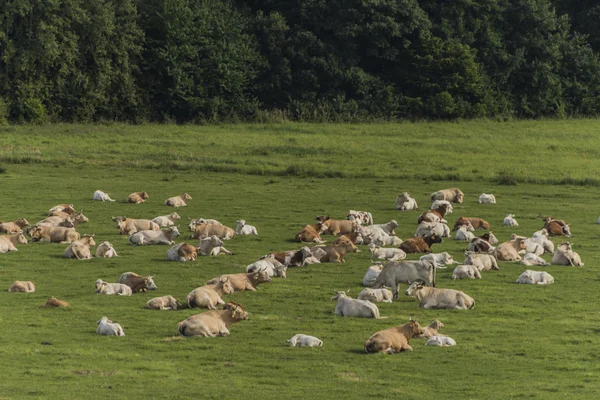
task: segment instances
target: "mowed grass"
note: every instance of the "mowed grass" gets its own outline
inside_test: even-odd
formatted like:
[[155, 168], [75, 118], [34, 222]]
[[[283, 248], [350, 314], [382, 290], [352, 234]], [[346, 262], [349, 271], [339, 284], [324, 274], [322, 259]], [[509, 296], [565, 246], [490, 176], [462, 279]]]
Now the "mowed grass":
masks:
[[[80, 261], [63, 259], [64, 244], [32, 243], [20, 247], [18, 252], [0, 255], [0, 288], [7, 289], [14, 280], [33, 280], [38, 290], [32, 294], [0, 292], [0, 398], [126, 398], [357, 398], [561, 398], [568, 397], [595, 398], [599, 372], [600, 338], [599, 281], [597, 245], [600, 235], [597, 187], [580, 185], [598, 176], [598, 165], [584, 157], [600, 147], [592, 135], [600, 125], [597, 121], [370, 125], [299, 125], [198, 127], [152, 126], [92, 126], [4, 127], [1, 135], [0, 220], [6, 221], [24, 217], [32, 222], [41, 220], [52, 205], [72, 201], [91, 221], [77, 229], [82, 233], [96, 233], [96, 242], [111, 241], [121, 257]], [[349, 290], [355, 298], [370, 261], [368, 251], [348, 255], [346, 264], [322, 264], [288, 270], [288, 278], [259, 286], [258, 292], [236, 293], [225, 298], [241, 303], [250, 313], [250, 319], [231, 326], [231, 336], [220, 338], [178, 338], [176, 323], [203, 310], [153, 311], [142, 308], [149, 298], [170, 294], [181, 300], [193, 289], [221, 273], [235, 273], [267, 252], [300, 248], [293, 240], [295, 233], [321, 213], [343, 219], [349, 209], [370, 210], [378, 224], [396, 218], [400, 238], [413, 236], [419, 211], [399, 212], [393, 208], [397, 192], [410, 191], [424, 211], [432, 191], [458, 185], [467, 197], [448, 219], [451, 225], [460, 215], [486, 218], [501, 242], [514, 233], [529, 235], [542, 227], [541, 215], [551, 215], [568, 221], [574, 236], [569, 239], [586, 264], [580, 268], [556, 266], [529, 268], [548, 271], [556, 280], [552, 286], [517, 285], [513, 282], [525, 268], [517, 263], [500, 263], [500, 271], [485, 272], [481, 281], [451, 281], [452, 268], [438, 271], [438, 286], [462, 290], [476, 299], [474, 310], [420, 310], [415, 300], [403, 294], [393, 304], [379, 304], [382, 320], [343, 318], [333, 316], [335, 290]], [[194, 196], [188, 207], [175, 210], [183, 217], [215, 218], [233, 227], [239, 217], [258, 227], [259, 237], [238, 237], [224, 243], [234, 256], [201, 257], [194, 263], [165, 262], [166, 246], [131, 247], [109, 218], [115, 215], [149, 218], [175, 211], [163, 205], [165, 198], [185, 192]], [[363, 354], [363, 342], [377, 330], [405, 323], [412, 315], [425, 325], [437, 317], [447, 325], [441, 331], [458, 341], [456, 348], [426, 348], [422, 339], [411, 342], [416, 351], [391, 356]], [[128, 297], [94, 295], [94, 281], [99, 278], [113, 283], [126, 271], [153, 276], [160, 290]], [[499, 171], [514, 171], [532, 181], [569, 183], [563, 177], [576, 177], [578, 185], [525, 184], [505, 186], [494, 183]], [[96, 336], [96, 321], [104, 315], [124, 326], [126, 338]], [[296, 333], [312, 334], [325, 342], [321, 349], [288, 348], [284, 342]], [[447, 238], [435, 251], [448, 251], [460, 261], [466, 245]], [[39, 308], [50, 295], [69, 301], [73, 307], [64, 310]], [[143, 190], [151, 194], [147, 204], [132, 205], [122, 202], [130, 192]], [[119, 201], [115, 203], [93, 202], [90, 197], [99, 188]], [[476, 200], [481, 192], [495, 193], [498, 205], [479, 205]], [[512, 228], [501, 226], [505, 213], [514, 213], [521, 226]], [[309, 170], [316, 159], [314, 174], [284, 173], [291, 164]], [[247, 155], [250, 147], [277, 147], [269, 154]], [[291, 139], [296, 140], [301, 155], [285, 153]], [[240, 167], [239, 173], [216, 172], [221, 164]], [[469, 136], [472, 148], [461, 156], [459, 143]], [[409, 140], [419, 144], [405, 148], [391, 144]], [[253, 162], [262, 167], [265, 177], [250, 167]], [[458, 174], [443, 181], [442, 170]], [[548, 161], [548, 154], [559, 155], [559, 162]], [[554, 151], [548, 142], [565, 145]], [[366, 167], [369, 178], [358, 178]]]

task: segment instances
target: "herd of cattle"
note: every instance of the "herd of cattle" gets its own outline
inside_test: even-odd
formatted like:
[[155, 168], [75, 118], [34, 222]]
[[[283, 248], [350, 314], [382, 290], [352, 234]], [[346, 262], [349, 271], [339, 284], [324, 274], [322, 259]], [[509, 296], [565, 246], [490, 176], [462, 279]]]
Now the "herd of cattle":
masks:
[[[548, 236], [570, 236], [570, 228], [564, 221], [549, 217], [544, 218], [544, 227], [529, 237], [512, 235], [509, 241], [500, 243], [490, 230], [490, 223], [480, 218], [460, 216], [454, 225], [455, 239], [466, 242], [465, 260], [460, 265], [448, 252], [434, 253], [433, 247], [452, 234], [446, 218], [453, 210], [453, 203], [462, 203], [465, 195], [458, 188], [436, 191], [431, 196], [432, 208], [418, 216], [415, 236], [403, 240], [394, 235], [398, 224], [395, 219], [383, 224], [374, 224], [370, 212], [350, 210], [345, 220], [335, 220], [327, 216], [318, 216], [315, 224], [306, 225], [295, 237], [296, 241], [312, 243], [297, 250], [271, 253], [248, 265], [245, 273], [219, 275], [187, 294], [184, 305], [171, 295], [153, 298], [147, 302], [147, 309], [174, 310], [182, 308], [209, 308], [208, 312], [191, 316], [177, 325], [177, 332], [183, 336], [224, 336], [229, 334], [228, 328], [234, 323], [249, 318], [241, 304], [223, 301], [223, 297], [237, 291], [255, 291], [258, 284], [271, 282], [274, 277], [286, 277], [287, 268], [327, 262], [345, 262], [346, 254], [360, 251], [356, 245], [368, 245], [372, 261], [363, 279], [364, 288], [354, 300], [342, 291], [336, 293], [334, 314], [346, 317], [380, 318], [377, 302], [391, 302], [399, 297], [399, 284], [408, 284], [405, 294], [416, 299], [422, 308], [473, 309], [476, 300], [462, 291], [437, 287], [436, 270], [457, 263], [451, 279], [481, 279], [481, 272], [499, 269], [498, 262], [519, 261], [526, 266], [550, 265], [540, 255], [552, 253], [551, 265], [584, 266], [568, 241], [555, 246]], [[181, 235], [175, 224], [182, 218], [175, 212], [149, 220], [118, 216], [112, 218], [121, 235], [128, 235], [130, 245], [171, 245], [166, 254], [167, 260], [180, 262], [193, 261], [199, 256], [214, 256], [231, 253], [222, 242], [238, 235], [258, 235], [256, 228], [239, 219], [235, 230], [213, 219], [189, 219], [188, 228], [199, 242], [197, 246], [173, 241]], [[93, 235], [80, 235], [76, 228], [89, 220], [82, 212], [77, 212], [73, 204], [61, 204], [50, 208], [48, 217], [31, 226], [25, 218], [12, 222], [0, 222], [0, 253], [16, 251], [19, 244], [28, 244], [27, 234], [32, 242], [51, 242], [68, 244], [63, 256], [80, 260], [92, 258], [91, 247], [97, 246]], [[417, 321], [411, 320], [405, 325], [376, 332], [365, 342], [364, 351], [394, 353], [412, 349], [409, 343], [412, 337], [429, 339], [426, 345], [443, 346], [455, 345], [454, 340], [437, 332], [444, 325], [438, 320], [423, 328]], [[126, 272], [114, 284], [98, 279], [95, 283], [96, 293], [126, 295], [158, 289], [152, 276], [141, 276], [133, 272]], [[552, 284], [554, 278], [544, 271], [525, 270], [515, 282], [527, 284]], [[97, 334], [125, 336], [122, 326], [103, 316], [97, 323]], [[401, 193], [396, 200], [396, 209], [403, 211], [418, 210], [417, 201], [408, 193]], [[312, 336], [297, 334], [287, 342], [293, 346], [321, 346], [323, 341]], [[95, 257], [119, 257], [113, 246], [106, 241], [96, 247]], [[15, 281], [8, 290], [12, 292], [34, 292], [36, 287], [31, 281]], [[186, 206], [191, 196], [185, 193], [165, 200], [165, 205], [175, 207]], [[147, 192], [134, 192], [127, 198], [128, 203], [140, 204], [149, 198]], [[43, 307], [69, 307], [67, 302], [51, 297]], [[483, 193], [477, 203], [496, 204], [495, 195]], [[93, 200], [115, 202], [105, 192], [95, 191]], [[504, 226], [519, 226], [511, 213], [504, 218]], [[423, 253], [419, 260], [405, 260], [408, 253]], [[333, 235], [336, 239], [327, 245], [321, 235]], [[478, 237], [474, 232], [478, 229], [488, 231]]]

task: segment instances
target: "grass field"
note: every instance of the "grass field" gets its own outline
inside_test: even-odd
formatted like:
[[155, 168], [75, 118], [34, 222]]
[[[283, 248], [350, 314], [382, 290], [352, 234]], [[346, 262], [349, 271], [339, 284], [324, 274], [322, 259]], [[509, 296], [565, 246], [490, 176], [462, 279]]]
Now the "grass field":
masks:
[[[6, 290], [14, 280], [33, 280], [38, 290], [32, 294], [0, 292], [0, 398], [239, 398], [441, 398], [452, 399], [561, 398], [596, 398], [598, 389], [600, 341], [598, 225], [600, 120], [575, 121], [434, 123], [386, 125], [312, 125], [308, 124], [195, 126], [60, 125], [37, 127], [0, 127], [0, 221], [26, 217], [31, 223], [42, 219], [52, 205], [68, 202], [83, 210], [91, 221], [77, 229], [82, 233], [96, 233], [96, 242], [111, 241], [121, 257], [80, 261], [63, 259], [64, 244], [31, 243], [10, 254], [0, 254], [0, 288]], [[586, 266], [579, 268], [556, 266], [530, 268], [548, 271], [556, 280], [548, 287], [513, 284], [525, 267], [517, 263], [500, 263], [500, 271], [485, 272], [481, 281], [451, 281], [452, 268], [438, 271], [438, 286], [462, 290], [476, 299], [474, 310], [420, 310], [415, 300], [402, 294], [393, 304], [378, 304], [383, 320], [341, 318], [333, 315], [335, 290], [349, 290], [353, 298], [361, 289], [362, 277], [370, 264], [368, 250], [348, 255], [346, 264], [320, 264], [288, 270], [288, 277], [260, 286], [258, 292], [235, 293], [225, 298], [241, 303], [250, 313], [250, 319], [232, 326], [228, 338], [178, 338], [176, 323], [203, 310], [151, 311], [143, 308], [149, 298], [170, 294], [181, 300], [193, 289], [221, 273], [243, 272], [243, 267], [269, 252], [300, 248], [293, 240], [295, 233], [321, 213], [343, 219], [349, 209], [369, 210], [378, 224], [395, 218], [400, 225], [396, 232], [403, 239], [414, 235], [418, 211], [400, 212], [393, 208], [397, 192], [410, 191], [425, 211], [431, 191], [460, 186], [467, 198], [448, 219], [451, 225], [461, 215], [488, 219], [497, 237], [504, 242], [514, 232], [528, 236], [542, 227], [541, 214], [567, 220], [574, 235], [570, 239]], [[188, 207], [176, 210], [184, 217], [214, 218], [231, 226], [241, 217], [258, 228], [259, 237], [237, 237], [225, 243], [234, 256], [202, 257], [193, 263], [165, 262], [166, 246], [131, 247], [109, 218], [118, 215], [148, 218], [173, 212], [162, 201], [185, 191], [194, 196]], [[391, 356], [363, 354], [363, 342], [377, 330], [404, 323], [413, 315], [424, 325], [438, 317], [447, 326], [441, 330], [459, 343], [453, 348], [424, 347], [424, 339], [411, 342], [416, 351]], [[153, 276], [159, 291], [124, 297], [94, 295], [94, 281], [99, 278], [113, 283], [126, 271]], [[122, 325], [127, 336], [120, 338], [95, 335], [96, 323], [104, 314]], [[296, 333], [312, 334], [324, 340], [323, 348], [289, 348], [284, 342]], [[466, 245], [447, 238], [435, 251], [449, 251], [460, 261]], [[38, 309], [50, 295], [69, 301], [71, 309]], [[123, 202], [129, 193], [143, 190], [151, 196], [146, 204], [132, 205]], [[99, 188], [120, 201], [112, 203], [93, 202], [90, 197]], [[501, 225], [505, 213], [514, 213], [521, 226], [510, 229]], [[481, 192], [496, 194], [497, 205], [476, 204]]]

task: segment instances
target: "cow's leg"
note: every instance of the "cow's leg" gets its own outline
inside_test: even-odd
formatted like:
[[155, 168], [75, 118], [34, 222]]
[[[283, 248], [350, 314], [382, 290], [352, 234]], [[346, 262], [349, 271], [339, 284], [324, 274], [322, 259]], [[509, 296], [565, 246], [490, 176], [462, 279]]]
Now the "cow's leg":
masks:
[[230, 332], [227, 328], [228, 327], [222, 327], [219, 333], [220, 336], [227, 336], [231, 333]]
[[232, 255], [232, 252], [231, 252], [222, 246], [220, 248], [220, 252], [224, 253], [225, 254]]
[[413, 351], [413, 349], [409, 344], [406, 344], [402, 345], [401, 351]]

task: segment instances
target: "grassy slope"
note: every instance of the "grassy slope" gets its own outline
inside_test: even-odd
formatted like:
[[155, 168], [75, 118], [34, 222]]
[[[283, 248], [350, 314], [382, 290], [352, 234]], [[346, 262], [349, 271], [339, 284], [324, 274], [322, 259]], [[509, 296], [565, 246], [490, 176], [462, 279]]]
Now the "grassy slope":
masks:
[[[569, 139], [561, 155], [566, 161], [551, 171], [534, 166], [544, 165], [551, 150], [547, 144], [514, 151], [519, 170], [545, 181], [569, 175], [582, 179], [597, 176], [597, 167], [579, 156], [582, 148], [591, 155], [600, 145], [587, 137], [600, 125], [594, 121], [490, 124], [486, 123], [360, 126], [309, 125], [196, 127], [138, 127], [58, 126], [38, 128], [5, 128], [0, 146], [5, 171], [0, 177], [1, 221], [24, 217], [36, 222], [51, 205], [73, 201], [92, 221], [79, 230], [114, 244], [121, 258], [78, 261], [62, 259], [64, 244], [37, 244], [23, 245], [18, 253], [0, 255], [0, 287], [8, 287], [15, 279], [35, 281], [36, 294], [0, 293], [0, 397], [148, 397], [187, 397], [207, 392], [211, 398], [302, 398], [362, 397], [479, 398], [593, 396], [597, 388], [600, 315], [594, 305], [599, 302], [596, 244], [599, 237], [596, 207], [598, 190], [594, 187], [535, 185], [497, 186], [484, 179], [511, 168], [509, 139], [497, 135], [506, 130], [523, 142], [558, 141], [558, 131], [583, 132], [585, 144]], [[154, 312], [142, 308], [148, 298], [169, 293], [181, 299], [192, 289], [220, 273], [235, 272], [269, 251], [299, 248], [289, 239], [304, 225], [323, 212], [342, 218], [349, 208], [371, 210], [377, 223], [394, 218], [401, 224], [396, 233], [403, 238], [413, 235], [417, 212], [397, 212], [393, 207], [397, 191], [410, 190], [424, 210], [430, 192], [449, 186], [461, 186], [468, 199], [449, 219], [452, 224], [459, 215], [478, 216], [488, 219], [501, 241], [514, 231], [527, 235], [541, 227], [539, 215], [548, 214], [568, 220], [575, 235], [571, 240], [585, 263], [585, 268], [547, 267], [557, 282], [545, 288], [512, 284], [524, 268], [515, 263], [501, 263], [501, 271], [485, 273], [481, 281], [450, 281], [451, 269], [439, 271], [439, 286], [461, 289], [475, 298], [477, 305], [472, 311], [424, 310], [405, 295], [392, 304], [380, 304], [381, 314], [390, 318], [376, 321], [333, 317], [333, 291], [349, 289], [356, 296], [369, 261], [367, 252], [349, 255], [345, 265], [324, 264], [288, 271], [288, 279], [261, 286], [258, 293], [237, 293], [227, 298], [243, 303], [251, 318], [232, 327], [229, 338], [179, 340], [175, 335], [175, 324], [198, 311]], [[163, 261], [167, 246], [131, 248], [109, 220], [115, 214], [147, 218], [173, 211], [161, 204], [165, 198], [187, 190], [194, 198], [187, 209], [180, 209], [182, 216], [215, 218], [231, 225], [240, 217], [257, 226], [260, 236], [236, 238], [226, 243], [234, 257], [201, 258], [195, 263], [172, 263]], [[324, 150], [303, 157], [274, 153], [249, 157], [260, 165], [276, 164], [279, 170], [317, 158], [325, 159], [319, 167], [352, 175], [366, 168], [379, 179], [271, 177], [202, 172], [190, 159], [178, 167], [190, 170], [133, 170], [132, 166], [146, 167], [194, 155], [210, 166], [213, 159], [230, 159], [230, 165], [245, 167], [248, 149], [271, 145], [285, 153], [289, 140], [296, 139], [297, 153], [310, 153], [315, 139]], [[439, 317], [446, 325], [443, 331], [458, 342], [457, 348], [428, 348], [414, 340], [415, 352], [392, 356], [362, 354], [363, 341], [377, 330], [405, 322], [410, 314], [425, 323]], [[94, 295], [93, 281], [99, 278], [114, 282], [125, 271], [154, 275], [160, 291], [126, 298]], [[433, 152], [447, 155], [444, 162], [416, 163], [428, 154], [422, 144], [410, 150], [390, 146], [401, 139], [387, 135], [394, 131], [419, 131], [412, 140], [419, 143], [441, 135]], [[113, 198], [124, 199], [132, 191], [147, 190], [151, 197], [148, 204], [100, 203], [89, 200], [95, 189], [106, 190]], [[108, 338], [95, 335], [95, 322], [104, 314], [125, 326], [126, 338]], [[465, 182], [393, 179], [398, 172], [423, 176], [444, 169], [473, 181]], [[299, 332], [316, 335], [325, 341], [323, 349], [286, 348], [285, 340]], [[470, 140], [474, 154], [462, 163], [456, 142], [484, 131], [483, 140]], [[17, 152], [37, 150], [41, 165], [8, 164]], [[51, 295], [71, 302], [71, 310], [37, 309]], [[448, 239], [439, 248], [460, 258], [465, 245]], [[477, 205], [477, 197], [483, 191], [496, 193], [497, 205]], [[500, 226], [503, 215], [514, 212], [521, 226], [513, 229]], [[368, 132], [373, 148], [365, 152], [359, 151], [358, 132]], [[131, 159], [123, 167], [99, 168], [126, 154]], [[161, 152], [155, 145], [175, 139], [190, 146], [170, 145]], [[94, 151], [96, 143], [108, 143], [112, 151]], [[145, 132], [144, 143], [135, 146], [139, 132]], [[59, 151], [59, 143], [69, 143], [65, 152]], [[214, 149], [201, 145], [215, 141]], [[330, 163], [323, 154], [335, 154]], [[342, 162], [351, 153], [352, 162]]]

